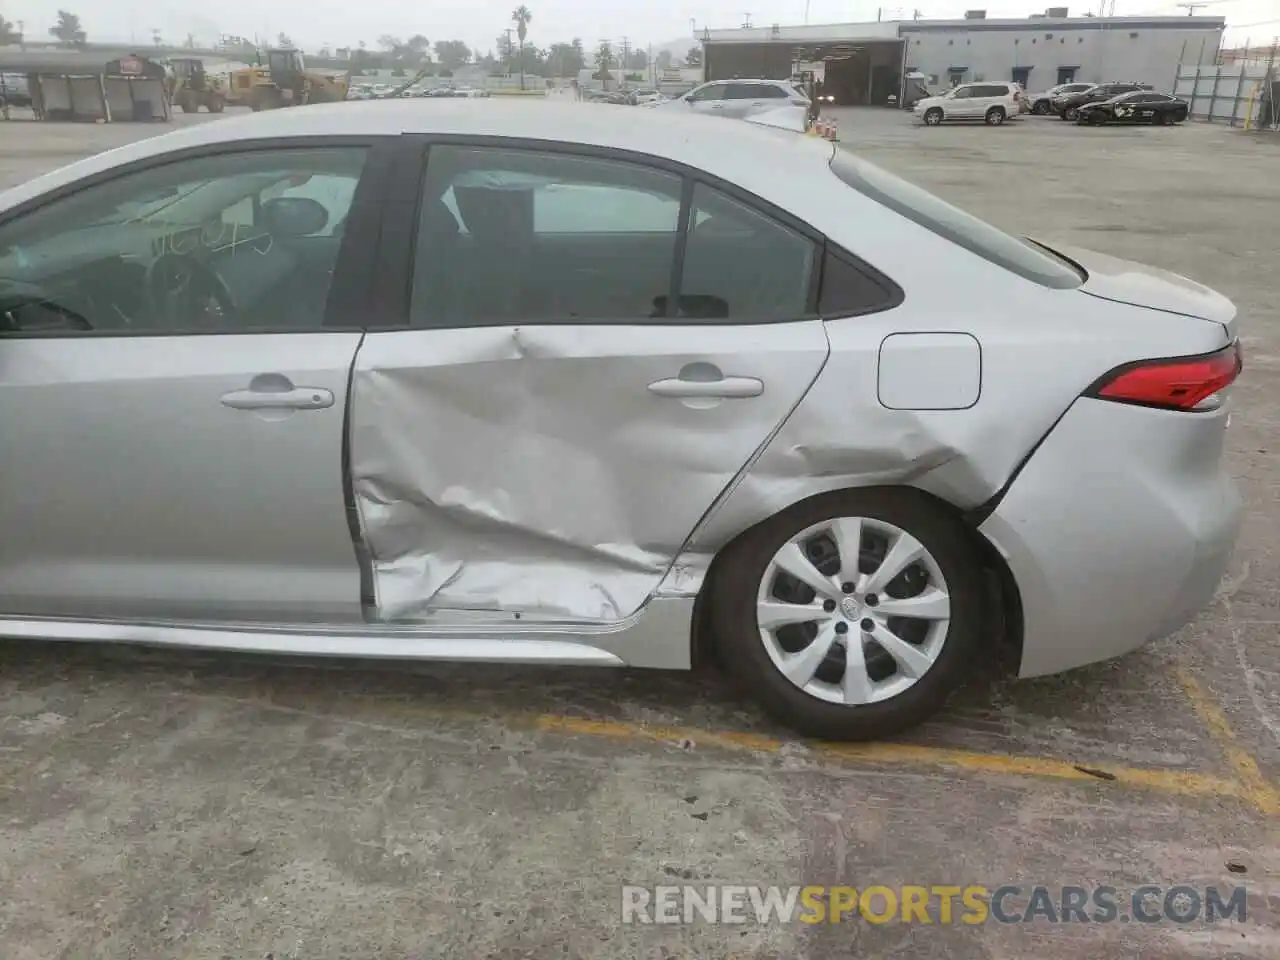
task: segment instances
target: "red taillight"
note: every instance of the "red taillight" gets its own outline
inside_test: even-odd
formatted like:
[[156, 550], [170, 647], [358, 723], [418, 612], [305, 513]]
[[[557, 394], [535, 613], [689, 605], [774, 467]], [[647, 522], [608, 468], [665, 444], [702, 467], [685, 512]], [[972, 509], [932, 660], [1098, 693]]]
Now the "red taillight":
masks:
[[1230, 347], [1212, 354], [1196, 357], [1143, 361], [1127, 364], [1114, 370], [1102, 378], [1088, 391], [1087, 395], [1103, 399], [1175, 410], [1192, 411], [1207, 398], [1230, 385], [1239, 375], [1243, 366], [1240, 346], [1237, 340]]

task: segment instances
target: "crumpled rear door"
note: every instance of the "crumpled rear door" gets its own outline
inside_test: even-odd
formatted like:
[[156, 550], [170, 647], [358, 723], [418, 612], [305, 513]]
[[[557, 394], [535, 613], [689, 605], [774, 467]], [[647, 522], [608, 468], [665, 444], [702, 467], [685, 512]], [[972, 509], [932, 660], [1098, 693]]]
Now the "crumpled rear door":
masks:
[[797, 406], [825, 363], [829, 345], [820, 319], [744, 326], [505, 326], [368, 333], [355, 361], [351, 391], [350, 466], [361, 531], [371, 560], [379, 619], [448, 621], [448, 610], [511, 612], [536, 618], [604, 622], [623, 619], [644, 605], [705, 511]]

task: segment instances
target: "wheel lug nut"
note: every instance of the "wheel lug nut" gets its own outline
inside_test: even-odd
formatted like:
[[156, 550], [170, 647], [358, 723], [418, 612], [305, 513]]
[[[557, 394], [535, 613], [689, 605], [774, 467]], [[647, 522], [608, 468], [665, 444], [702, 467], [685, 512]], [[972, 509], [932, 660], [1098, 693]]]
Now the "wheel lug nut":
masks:
[[874, 594], [868, 594], [864, 599], [864, 603], [868, 606], [874, 607], [874, 606], [878, 605], [878, 596]]
[[860, 624], [862, 631], [867, 632], [873, 632], [875, 625], [873, 620], [869, 618], [864, 618]]
[[852, 594], [855, 589], [855, 585], [850, 582], [844, 582], [841, 587], [843, 593], [848, 594]]
[[835, 601], [829, 599], [824, 601], [823, 606], [824, 611], [829, 612], [834, 612], [836, 608], [836, 604]]
[[845, 621], [840, 621], [835, 625], [835, 629], [836, 633], [841, 634], [847, 633], [848, 629], [848, 625]]

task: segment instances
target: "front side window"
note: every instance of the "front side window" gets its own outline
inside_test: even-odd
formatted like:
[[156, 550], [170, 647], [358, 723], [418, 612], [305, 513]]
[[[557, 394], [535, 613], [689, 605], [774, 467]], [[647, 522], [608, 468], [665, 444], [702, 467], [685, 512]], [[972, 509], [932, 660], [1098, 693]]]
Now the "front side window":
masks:
[[0, 334], [199, 333], [312, 330], [321, 328], [344, 225], [365, 160], [364, 146], [266, 150], [188, 159], [124, 175], [59, 198], [0, 226]]
[[1076, 268], [1039, 247], [1013, 237], [916, 186], [858, 158], [848, 151], [837, 151], [830, 168], [842, 182], [919, 225], [967, 250], [1024, 278], [1051, 288], [1068, 289], [1080, 286], [1084, 280]]

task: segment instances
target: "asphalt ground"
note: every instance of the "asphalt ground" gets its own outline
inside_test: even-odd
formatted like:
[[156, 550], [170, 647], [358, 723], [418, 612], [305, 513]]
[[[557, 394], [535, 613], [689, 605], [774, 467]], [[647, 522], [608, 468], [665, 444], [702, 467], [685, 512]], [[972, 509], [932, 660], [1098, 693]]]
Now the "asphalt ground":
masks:
[[[797, 741], [736, 697], [716, 675], [300, 661], [126, 648], [0, 643], [0, 954], [8, 960], [63, 958], [705, 957], [1206, 958], [1280, 957], [1280, 702], [1277, 411], [1280, 400], [1280, 138], [1196, 124], [1154, 129], [1090, 129], [1035, 117], [1003, 126], [920, 128], [896, 111], [837, 111], [843, 144], [1009, 230], [1096, 249], [1184, 273], [1231, 295], [1241, 310], [1247, 362], [1230, 431], [1230, 462], [1249, 515], [1232, 569], [1211, 608], [1180, 634], [1121, 659], [1057, 677], [1016, 683], [996, 660], [933, 721], [899, 742], [846, 747]], [[843, 923], [623, 923], [624, 885], [872, 885], [1021, 886], [1003, 913], [1020, 914], [1034, 886], [1115, 886], [1121, 904], [1114, 922], [941, 922], [936, 898], [927, 924], [846, 916]], [[162, 129], [158, 126], [0, 124], [0, 186]], [[1245, 922], [1138, 922], [1129, 894], [1144, 883], [1167, 888], [1246, 888]]]

